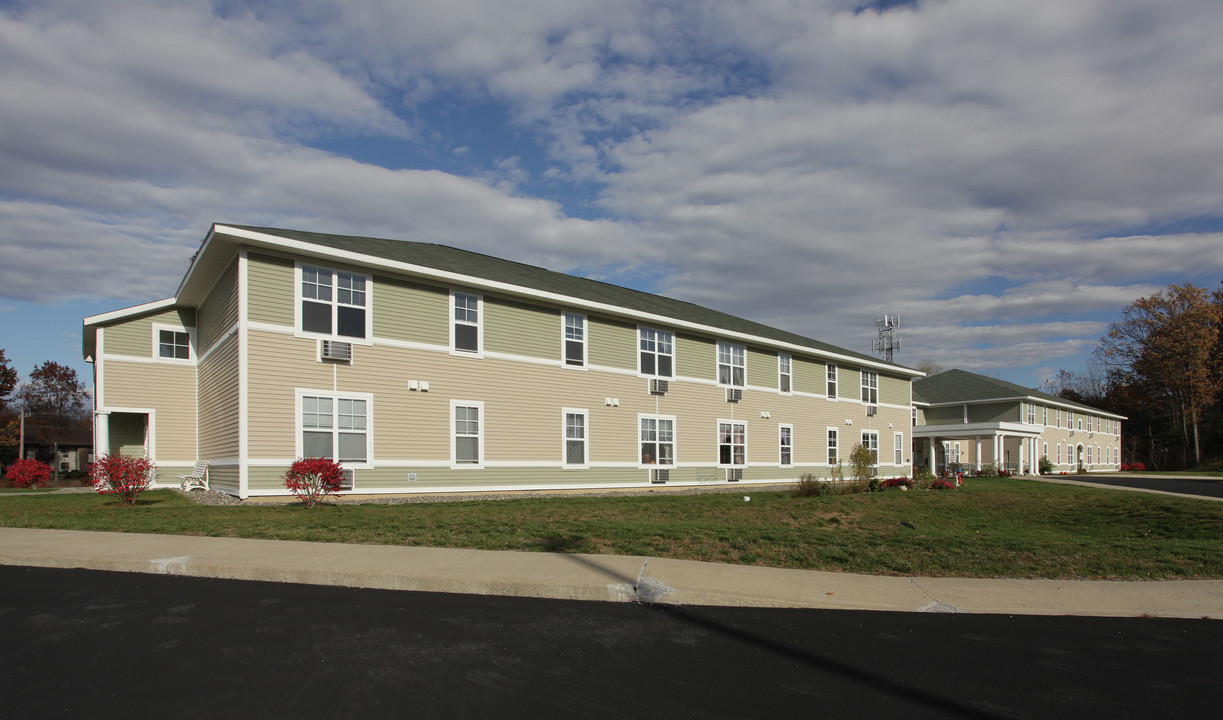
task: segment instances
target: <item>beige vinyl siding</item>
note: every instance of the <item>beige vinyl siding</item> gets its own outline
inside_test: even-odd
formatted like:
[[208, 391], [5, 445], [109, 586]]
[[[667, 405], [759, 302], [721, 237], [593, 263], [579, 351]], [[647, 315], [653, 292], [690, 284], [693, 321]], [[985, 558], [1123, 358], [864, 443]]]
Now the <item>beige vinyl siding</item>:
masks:
[[374, 276], [373, 333], [375, 338], [445, 346], [449, 344], [449, 330], [450, 314], [448, 290], [388, 277]]
[[925, 425], [963, 424], [964, 418], [964, 405], [953, 405], [951, 406], [938, 406], [926, 408], [924, 412]]
[[199, 323], [198, 334], [198, 347], [201, 354], [207, 350], [238, 322], [237, 260], [235, 259], [223, 273], [200, 305], [198, 316]]
[[682, 334], [678, 334], [675, 339], [675, 365], [677, 377], [685, 377], [711, 381], [717, 381], [717, 366], [716, 341]]
[[881, 404], [902, 405], [909, 406], [911, 401], [910, 390], [910, 379], [884, 375], [879, 373], [879, 399]]
[[[240, 481], [239, 476], [239, 467], [231, 465], [220, 466], [214, 465], [209, 467], [208, 474], [209, 485], [213, 490], [224, 491], [234, 494], [238, 494]], [[283, 481], [281, 486], [283, 489]]]
[[104, 354], [149, 358], [153, 358], [153, 331], [152, 327], [154, 323], [192, 328], [195, 324], [195, 314], [191, 308], [176, 308], [162, 312], [138, 317], [104, 328]]
[[199, 364], [198, 372], [199, 390], [199, 453], [201, 459], [236, 458], [239, 454], [239, 379], [238, 340], [236, 335], [227, 339], [211, 354]]
[[294, 262], [287, 259], [253, 253], [248, 254], [247, 272], [247, 297], [248, 301], [247, 314], [250, 321], [290, 327], [294, 326], [295, 313], [293, 304], [295, 296], [294, 279]]
[[[248, 456], [255, 458], [293, 458], [296, 447], [295, 388], [326, 390], [332, 389], [337, 365], [317, 361], [317, 341], [283, 334], [250, 330], [248, 334]], [[370, 347], [354, 346], [355, 363], [363, 362]]]
[[196, 450], [196, 368], [188, 365], [148, 363], [134, 363], [112, 360], [106, 363], [104, 397], [108, 407], [126, 407], [155, 410], [156, 455], [158, 461], [177, 461], [194, 462]]
[[797, 392], [821, 395], [826, 395], [827, 387], [826, 381], [827, 371], [824, 363], [805, 358], [794, 357], [792, 365], [793, 371], [793, 388]]
[[628, 323], [602, 318], [588, 316], [589, 335], [588, 344], [588, 360], [590, 365], [616, 368], [635, 371], [637, 367], [638, 336], [636, 326]]
[[1007, 422], [1021, 422], [1020, 402], [1006, 402], [1004, 403], [991, 403], [968, 405], [968, 423]]
[[485, 351], [560, 361], [563, 329], [560, 310], [547, 309], [503, 299], [484, 297], [483, 327]]
[[760, 351], [749, 347], [746, 353], [746, 385], [776, 389], [778, 388], [778, 357], [776, 353]]

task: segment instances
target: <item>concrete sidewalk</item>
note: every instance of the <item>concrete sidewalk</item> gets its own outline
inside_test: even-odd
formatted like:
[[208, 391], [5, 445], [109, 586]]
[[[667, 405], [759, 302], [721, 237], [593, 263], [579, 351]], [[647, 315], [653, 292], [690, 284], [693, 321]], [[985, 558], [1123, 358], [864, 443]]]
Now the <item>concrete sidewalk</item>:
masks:
[[1046, 615], [1190, 617], [1223, 619], [1223, 580], [1139, 582], [887, 577], [741, 566], [641, 557], [489, 551], [32, 529], [0, 528], [0, 564], [116, 571], [403, 590], [624, 602], [638, 601], [668, 604]]

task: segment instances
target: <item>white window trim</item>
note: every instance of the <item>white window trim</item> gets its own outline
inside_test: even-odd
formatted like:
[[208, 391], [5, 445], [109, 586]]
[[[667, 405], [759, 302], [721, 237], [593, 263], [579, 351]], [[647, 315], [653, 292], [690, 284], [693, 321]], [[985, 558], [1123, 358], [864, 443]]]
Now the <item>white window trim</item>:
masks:
[[[904, 465], [904, 451], [905, 447], [904, 442], [904, 433], [900, 432], [894, 432], [893, 453], [893, 465], [900, 467]], [[898, 452], [900, 456], [899, 459], [895, 458]]]
[[[717, 420], [715, 427], [715, 446], [717, 466], [720, 469], [740, 469], [748, 467], [749, 432], [748, 423], [744, 420], [722, 418]], [[720, 461], [720, 449], [722, 445], [720, 435], [722, 424], [728, 424], [732, 425], [732, 434], [734, 425], [741, 425], [743, 428], [743, 464], [725, 464]]]
[[[825, 392], [828, 400], [837, 401], [839, 397], [839, 365], [832, 363], [827, 363], [825, 375]], [[831, 383], [833, 392], [828, 393], [829, 375], [831, 371]]]
[[[152, 358], [154, 362], [170, 364], [193, 365], [197, 362], [196, 329], [179, 325], [152, 323]], [[189, 334], [189, 355], [188, 359], [166, 358], [160, 356], [160, 334], [162, 330]]]
[[[362, 463], [336, 460], [346, 469], [369, 469], [374, 467], [374, 398], [373, 394], [356, 392], [339, 392], [331, 390], [318, 390], [302, 388], [295, 388], [295, 443], [294, 458], [304, 458], [303, 452], [302, 401], [305, 396], [330, 398], [337, 408], [339, 399], [362, 400], [366, 402], [366, 461]], [[333, 432], [339, 432], [338, 426], [333, 428]], [[338, 455], [338, 442], [335, 448]]]
[[[677, 337], [675, 331], [660, 329], [654, 326], [644, 325], [638, 325], [634, 337], [634, 349], [638, 376], [642, 378], [653, 378], [673, 380], [677, 377]], [[668, 333], [671, 337], [671, 375], [651, 374], [646, 374], [641, 367], [641, 333], [642, 329], [654, 331], [656, 333]]]
[[[864, 441], [866, 436], [870, 435], [874, 437], [874, 449], [876, 453], [874, 466], [878, 466], [881, 464], [879, 460], [879, 432], [876, 430], [861, 430], [859, 437], [860, 442], [865, 448], [866, 444]], [[957, 443], [957, 449], [959, 444]]]
[[[778, 388], [781, 395], [793, 395], [794, 391], [794, 360], [792, 355], [785, 353], [778, 353]], [[789, 378], [789, 390], [781, 390], [781, 378], [784, 376]], [[789, 372], [787, 373], [782, 371], [782, 358], [788, 359], [789, 365]]]
[[[678, 424], [676, 415], [666, 415], [646, 413], [638, 413], [635, 428], [635, 446], [634, 450], [638, 465], [638, 469], [673, 469], [679, 466]], [[657, 463], [641, 463], [641, 423], [642, 419], [671, 420], [673, 437], [671, 444], [672, 450], [673, 463], [664, 465]]]
[[[483, 469], [486, 463], [485, 442], [487, 419], [483, 401], [475, 401], [457, 400], [451, 399], [449, 405], [449, 429], [450, 463], [451, 469]], [[459, 407], [473, 407], [478, 409], [479, 414], [477, 442], [479, 459], [478, 463], [461, 463], [457, 461], [456, 424], [455, 410]]]
[[[836, 427], [825, 427], [825, 463], [830, 467], [835, 467], [840, 460], [840, 437], [839, 432], [840, 428]], [[829, 451], [830, 449], [827, 440], [830, 432], [837, 438], [836, 456], [834, 458]]]
[[[794, 429], [792, 424], [781, 423], [778, 427], [778, 453], [779, 467], [794, 467]], [[789, 429], [789, 436], [790, 442], [789, 446], [790, 454], [790, 463], [785, 463], [782, 459], [782, 434], [785, 429]]]
[[[483, 336], [483, 328], [485, 317], [485, 307], [484, 296], [478, 293], [452, 288], [449, 292], [447, 312], [448, 324], [448, 338], [449, 354], [453, 356], [483, 358], [485, 349], [485, 340]], [[457, 349], [455, 345], [455, 327], [456, 323], [472, 326], [472, 323], [456, 320], [454, 316], [455, 312], [455, 298], [457, 294], [473, 296], [477, 299], [477, 320], [475, 324], [477, 335], [477, 352]]]
[[[589, 413], [588, 409], [562, 408], [561, 415], [561, 447], [562, 469], [589, 469], [590, 445], [590, 428]], [[569, 439], [567, 435], [567, 415], [579, 415], [583, 417], [583, 427], [584, 431], [583, 444], [583, 462], [579, 464], [572, 464], [568, 462], [567, 444]]]
[[[717, 386], [721, 388], [745, 388], [747, 383], [747, 349], [745, 345], [718, 340], [715, 344], [715, 362]], [[723, 364], [720, 357], [723, 346], [727, 347], [727, 351], [733, 360], [729, 365], [731, 382], [725, 384], [721, 380], [721, 368]], [[743, 381], [740, 385], [733, 383], [734, 371], [736, 367], [742, 368]], [[735, 348], [742, 351], [743, 365], [737, 366], [733, 362]]]
[[[362, 345], [373, 345], [373, 313], [374, 291], [373, 278], [371, 274], [358, 272], [348, 269], [339, 269], [333, 266], [308, 262], [296, 261], [294, 268], [294, 335], [297, 337], [330, 340]], [[334, 279], [337, 272], [363, 276], [365, 281], [365, 337], [361, 338], [342, 336], [337, 333], [338, 325], [335, 309], [339, 302], [334, 296], [329, 304], [333, 307], [332, 326], [332, 333], [328, 334], [302, 330], [302, 266], [308, 266], [331, 272]], [[333, 293], [338, 291], [333, 285]]]
[[[588, 370], [589, 362], [589, 319], [585, 314], [566, 310], [560, 313], [561, 329], [561, 367], [573, 370]], [[567, 346], [569, 341], [566, 336], [567, 328], [566, 315], [571, 315], [581, 318], [582, 322], [583, 336], [581, 341], [582, 349], [582, 361], [580, 365], [576, 365], [568, 363]]]
[[[879, 377], [877, 372], [864, 369], [860, 371], [860, 396], [865, 395], [861, 400], [862, 404], [873, 405], [878, 405], [879, 391]], [[873, 380], [873, 386], [868, 383], [868, 380]], [[873, 398], [869, 397], [873, 394]]]

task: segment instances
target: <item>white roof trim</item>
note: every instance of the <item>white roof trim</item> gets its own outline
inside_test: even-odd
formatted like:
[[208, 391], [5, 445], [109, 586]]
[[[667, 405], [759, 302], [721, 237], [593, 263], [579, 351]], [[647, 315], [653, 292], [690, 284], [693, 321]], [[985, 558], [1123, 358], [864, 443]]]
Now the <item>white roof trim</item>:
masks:
[[278, 246], [294, 251], [317, 255], [321, 254], [363, 265], [383, 266], [409, 273], [452, 281], [459, 285], [482, 288], [547, 300], [555, 303], [658, 324], [669, 327], [682, 328], [721, 337], [749, 341], [755, 344], [822, 356], [842, 362], [921, 378], [924, 373], [881, 362], [843, 355], [803, 345], [793, 344], [729, 330], [607, 304], [473, 276], [317, 245], [269, 234], [222, 225], [214, 225], [205, 244], [218, 232], [250, 240], [259, 243]]
[[1026, 401], [1082, 412], [1088, 412], [1112, 419], [1128, 420], [1127, 416], [1120, 415], [1089, 406], [1083, 405], [1073, 405], [1065, 402], [1028, 395], [1024, 396], [1002, 397], [973, 400], [948, 401], [933, 403], [914, 401], [914, 404], [921, 405], [925, 407], [944, 407], [966, 405], [987, 404], [1003, 402]]
[[98, 325], [174, 306], [177, 299], [172, 297], [135, 306], [87, 317], [83, 321], [84, 326]]

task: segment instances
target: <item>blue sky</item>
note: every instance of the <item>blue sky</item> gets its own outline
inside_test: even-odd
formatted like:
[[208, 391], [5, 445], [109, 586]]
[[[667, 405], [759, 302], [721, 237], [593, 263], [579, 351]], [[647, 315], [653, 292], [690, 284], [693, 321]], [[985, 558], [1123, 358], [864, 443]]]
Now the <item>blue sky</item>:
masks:
[[1217, 0], [931, 0], [869, 3], [858, 0], [620, 0], [303, 0], [235, 1], [65, 0], [0, 4], [0, 343], [23, 378], [43, 359], [67, 363], [89, 378], [79, 347], [82, 317], [170, 296], [212, 221], [439, 242], [689, 300], [868, 353], [877, 316], [901, 314], [902, 364], [929, 360], [1034, 386], [1063, 369], [1077, 370], [1124, 305], [1176, 281], [1215, 287], [1223, 275], [1223, 49], [1216, 36], [1223, 12]]

